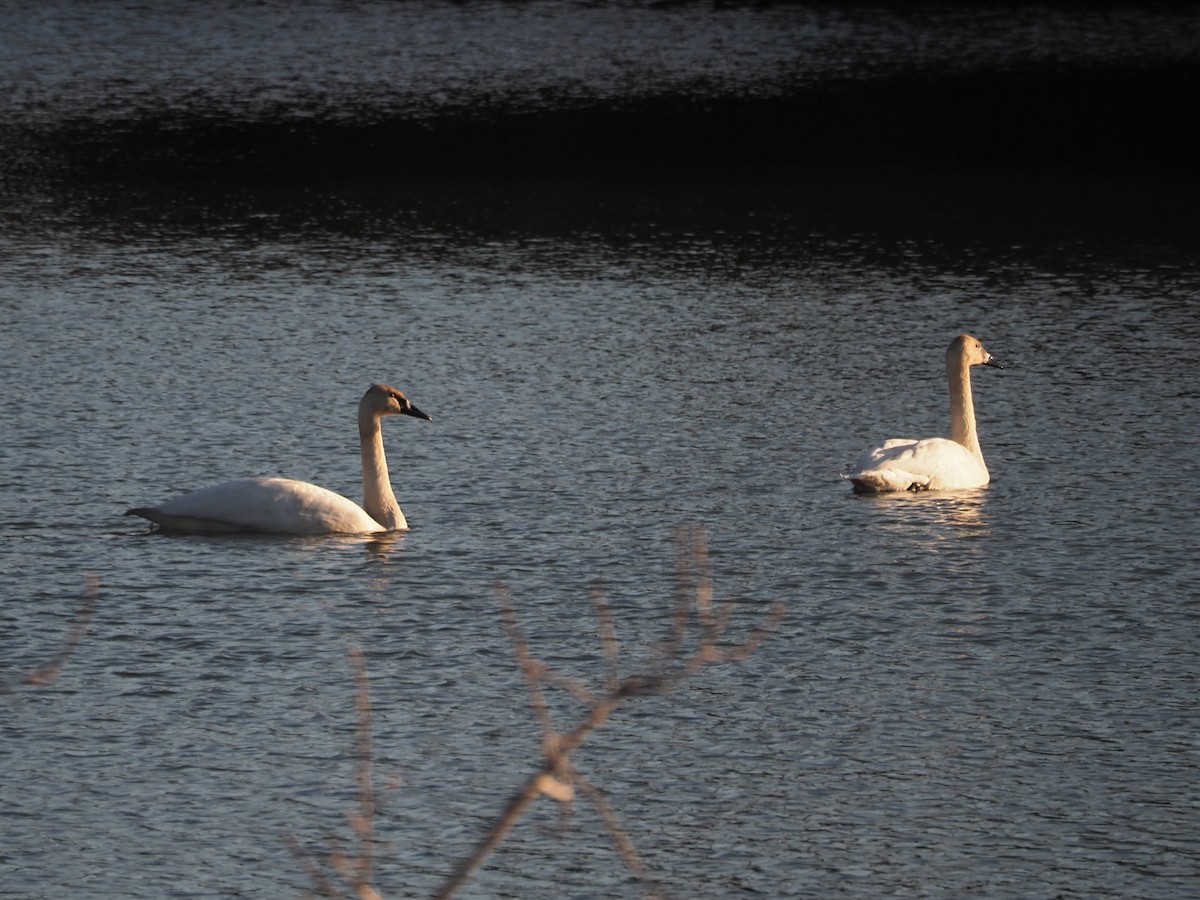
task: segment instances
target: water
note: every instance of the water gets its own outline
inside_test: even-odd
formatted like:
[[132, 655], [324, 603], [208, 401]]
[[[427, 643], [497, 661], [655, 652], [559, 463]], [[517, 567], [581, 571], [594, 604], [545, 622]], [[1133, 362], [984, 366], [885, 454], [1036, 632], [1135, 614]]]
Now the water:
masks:
[[[0, 482], [0, 678], [39, 664], [59, 646], [88, 571], [102, 580], [93, 626], [55, 683], [0, 700], [0, 895], [117, 897], [298, 895], [310, 887], [284, 836], [320, 855], [332, 837], [351, 843], [344, 812], [355, 804], [355, 687], [347, 647], [362, 647], [371, 677], [380, 847], [375, 884], [386, 897], [432, 894], [536, 764], [540, 736], [496, 609], [496, 583], [506, 586], [536, 654], [593, 685], [604, 673], [590, 598], [600, 588], [613, 605], [625, 671], [633, 671], [669, 626], [678, 526], [704, 527], [717, 595], [734, 603], [730, 638], [741, 638], [781, 599], [788, 611], [777, 632], [748, 661], [707, 670], [670, 695], [633, 701], [587, 743], [575, 762], [615, 809], [651, 873], [675, 896], [1188, 897], [1197, 890], [1196, 531], [1198, 273], [1194, 227], [1175, 227], [1194, 183], [1171, 173], [927, 172], [897, 182], [886, 166], [786, 177], [777, 169], [727, 180], [688, 172], [646, 184], [571, 176], [377, 185], [346, 179], [246, 186], [25, 167], [17, 160], [0, 223]], [[384, 540], [157, 536], [122, 511], [228, 478], [283, 473], [359, 497], [354, 405], [372, 380], [397, 385], [434, 420], [384, 423], [393, 483], [413, 530]], [[959, 330], [975, 332], [1010, 368], [973, 374], [982, 442], [994, 480], [987, 490], [954, 496], [855, 497], [839, 475], [877, 438], [945, 431], [944, 347]], [[565, 834], [544, 800], [470, 883], [466, 896], [639, 896], [594, 811], [581, 801]], [[126, 111], [149, 99], [184, 107], [196, 98], [152, 79], [109, 96]], [[100, 77], [19, 101], [44, 113], [89, 102]], [[736, 20], [740, 29], [777, 31], [784, 6]], [[779, 70], [770, 53], [750, 82], [777, 92]], [[424, 22], [456, 46], [443, 6], [430, 4]], [[98, 146], [123, 147], [123, 127], [93, 130]], [[557, 723], [567, 728], [577, 708], [555, 696]], [[293, 78], [263, 81], [311, 97]]]

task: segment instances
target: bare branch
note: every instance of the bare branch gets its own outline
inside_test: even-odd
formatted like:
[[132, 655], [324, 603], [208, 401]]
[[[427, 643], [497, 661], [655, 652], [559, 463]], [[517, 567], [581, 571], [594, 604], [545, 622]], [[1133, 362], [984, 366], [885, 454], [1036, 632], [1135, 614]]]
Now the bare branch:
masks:
[[601, 590], [595, 589], [592, 598], [595, 607], [602, 649], [605, 657], [607, 669], [607, 681], [606, 688], [610, 693], [617, 688], [619, 681], [618, 645], [611, 607]]
[[[582, 791], [597, 810], [619, 850], [625, 864], [641, 882], [649, 887], [654, 888], [654, 883], [636, 851], [628, 834], [624, 829], [614, 811], [601, 792], [576, 772], [576, 786]], [[656, 888], [650, 896], [654, 897], [660, 896]]]
[[500, 608], [501, 621], [512, 645], [514, 654], [525, 678], [534, 717], [542, 731], [544, 739], [553, 733], [546, 701], [540, 683], [545, 674], [545, 667], [533, 658], [523, 634], [517, 625], [516, 618], [510, 595], [504, 585], [496, 585], [496, 595]]
[[533, 777], [512, 797], [487, 835], [477, 846], [469, 858], [463, 861], [452, 875], [434, 896], [438, 898], [448, 898], [453, 896], [491, 853], [507, 836], [509, 832], [520, 819], [527, 807], [540, 795], [542, 787], [540, 780], [546, 766]]
[[[619, 677], [617, 645], [610, 605], [599, 593], [593, 598], [607, 671], [605, 693], [594, 696], [572, 679], [553, 673], [532, 655], [526, 637], [520, 629], [509, 594], [503, 589], [498, 590], [501, 618], [527, 682], [535, 715], [543, 732], [545, 761], [506, 805], [497, 822], [439, 890], [437, 898], [452, 897], [506, 837], [533, 801], [543, 794], [568, 807], [577, 792], [582, 792], [597, 810], [628, 868], [649, 887], [654, 886], [623, 827], [605, 798], [571, 765], [570, 756], [628, 698], [667, 691], [708, 665], [744, 659], [776, 628], [783, 614], [783, 604], [775, 604], [766, 620], [739, 644], [724, 649], [717, 645], [728, 629], [734, 606], [727, 602], [714, 612], [713, 592], [703, 531], [681, 531], [678, 535], [676, 602], [667, 636], [647, 664], [646, 670], [624, 678]], [[571, 730], [560, 733], [553, 728], [541, 683], [545, 682], [562, 687], [584, 703], [587, 711]], [[697, 644], [688, 656], [684, 651], [693, 614], [698, 627]]]
[[319, 896], [334, 898], [340, 897], [340, 894], [321, 869], [308, 855], [293, 835], [285, 832], [283, 839], [297, 861], [305, 871]]
[[375, 807], [373, 785], [372, 727], [373, 723], [369, 684], [364, 656], [358, 647], [352, 646], [348, 652], [355, 671], [357, 720], [356, 733], [356, 778], [358, 789], [358, 810], [350, 818], [351, 824], [358, 838], [361, 852], [353, 869], [352, 885], [361, 897], [368, 896], [363, 890], [369, 891], [372, 878], [374, 846], [374, 819]]
[[[364, 655], [358, 647], [352, 646], [347, 651], [355, 676], [355, 700], [357, 716], [355, 732], [355, 777], [357, 788], [357, 808], [346, 812], [347, 820], [357, 839], [357, 853], [348, 854], [335, 847], [327, 854], [323, 864], [346, 880], [358, 900], [379, 900], [380, 896], [372, 885], [375, 847], [374, 821], [375, 810], [372, 739], [373, 721], [369, 682]], [[321, 863], [314, 861], [303, 849], [292, 834], [284, 834], [284, 840], [304, 869], [319, 897], [342, 897], [341, 893], [327, 875]]]
[[[721, 647], [732, 617], [733, 603], [715, 605], [703, 531], [679, 531], [675, 601], [667, 634], [638, 672], [621, 678], [615, 625], [611, 607], [598, 589], [593, 594], [601, 652], [605, 662], [603, 691], [594, 692], [575, 679], [555, 671], [534, 656], [518, 622], [511, 598], [504, 586], [495, 588], [501, 619], [526, 682], [532, 712], [542, 733], [542, 762], [504, 806], [493, 826], [438, 890], [437, 898], [451, 898], [506, 838], [534, 802], [543, 795], [559, 804], [561, 830], [568, 826], [576, 797], [582, 794], [597, 811], [627, 868], [642, 882], [651, 897], [662, 896], [607, 799], [573, 765], [571, 755], [628, 699], [669, 691], [707, 666], [746, 659], [779, 624], [785, 607], [776, 603], [764, 621], [740, 643]], [[360, 846], [356, 855], [334, 850], [321, 864], [309, 858], [290, 835], [286, 839], [321, 897], [341, 896], [325, 869], [338, 873], [353, 889], [359, 900], [380, 900], [371, 883], [375, 864], [374, 803], [371, 738], [372, 716], [366, 667], [361, 651], [352, 647], [349, 654], [355, 671], [357, 712], [356, 751], [357, 809], [346, 814]], [[581, 703], [585, 712], [569, 731], [559, 731], [553, 726], [545, 686], [561, 688]]]
[[756, 651], [771, 633], [777, 629], [784, 615], [786, 608], [782, 602], [776, 602], [771, 608], [764, 622], [755, 628], [751, 632], [743, 642], [722, 652], [717, 662], [737, 662], [745, 659]]
[[67, 635], [61, 647], [51, 658], [41, 665], [9, 681], [0, 682], [0, 695], [10, 694], [17, 685], [43, 686], [52, 682], [57, 678], [66, 662], [82, 640], [89, 627], [95, 612], [99, 590], [99, 577], [94, 573], [88, 573], [85, 577], [85, 586], [75, 614], [68, 628]]

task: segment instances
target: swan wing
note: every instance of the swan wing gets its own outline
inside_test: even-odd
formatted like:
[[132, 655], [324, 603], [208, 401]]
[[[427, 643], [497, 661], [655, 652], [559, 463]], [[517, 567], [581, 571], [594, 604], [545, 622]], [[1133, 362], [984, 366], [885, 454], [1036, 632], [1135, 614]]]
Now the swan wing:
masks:
[[365, 533], [387, 530], [347, 498], [313, 484], [281, 478], [253, 478], [228, 482], [183, 495], [152, 508], [131, 509], [127, 514], [142, 516], [166, 529], [207, 533], [253, 532], [285, 534]]
[[988, 483], [989, 475], [985, 465], [960, 443], [944, 438], [929, 438], [921, 440], [892, 439], [866, 452], [859, 460], [855, 470], [847, 476], [859, 492], [877, 492], [923, 490], [955, 490], [982, 487]]
[[885, 441], [881, 444], [866, 451], [861, 455], [856, 465], [856, 471], [867, 470], [902, 455], [904, 451], [909, 450], [921, 442], [917, 439], [901, 438], [893, 438]]

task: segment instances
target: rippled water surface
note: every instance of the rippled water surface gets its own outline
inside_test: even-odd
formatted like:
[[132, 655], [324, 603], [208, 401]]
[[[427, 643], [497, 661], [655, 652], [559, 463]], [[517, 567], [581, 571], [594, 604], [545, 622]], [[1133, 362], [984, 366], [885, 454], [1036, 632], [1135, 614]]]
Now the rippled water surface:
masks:
[[[606, 672], [592, 608], [598, 590], [612, 603], [624, 671], [634, 672], [670, 624], [678, 527], [704, 528], [716, 593], [733, 604], [729, 639], [740, 639], [781, 600], [787, 612], [775, 634], [747, 661], [707, 669], [670, 694], [631, 701], [574, 758], [619, 816], [649, 871], [671, 896], [1187, 897], [1197, 891], [1197, 602], [1198, 261], [1189, 237], [1114, 212], [1159, 182], [1092, 180], [1082, 200], [1061, 179], [1011, 173], [971, 187], [971, 196], [1014, 197], [1002, 221], [926, 205], [907, 230], [894, 196], [885, 215], [816, 222], [793, 182], [775, 196], [769, 177], [704, 189], [537, 183], [545, 196], [468, 184], [437, 210], [360, 187], [117, 190], [80, 184], [23, 192], [0, 219], [0, 681], [43, 663], [62, 642], [89, 571], [102, 583], [93, 624], [55, 682], [0, 695], [0, 896], [293, 896], [312, 887], [286, 836], [320, 856], [333, 836], [353, 847], [345, 813], [355, 805], [355, 693], [348, 646], [361, 647], [370, 673], [379, 848], [374, 884], [386, 896], [428, 896], [467, 853], [538, 761], [539, 732], [497, 609], [496, 584], [505, 586], [536, 655], [596, 686]], [[373, 380], [397, 385], [434, 421], [385, 421], [393, 484], [412, 531], [381, 538], [165, 537], [121, 513], [221, 480], [268, 473], [303, 478], [360, 498], [355, 403]], [[839, 475], [876, 439], [946, 431], [944, 348], [968, 329], [1009, 366], [974, 372], [975, 399], [992, 485], [966, 494], [856, 498]], [[580, 800], [565, 832], [544, 799], [468, 885], [467, 897], [640, 896], [594, 809]], [[821, 192], [819, 204], [852, 187], [860, 211], [872, 179]], [[567, 728], [579, 708], [555, 695], [557, 723]]]

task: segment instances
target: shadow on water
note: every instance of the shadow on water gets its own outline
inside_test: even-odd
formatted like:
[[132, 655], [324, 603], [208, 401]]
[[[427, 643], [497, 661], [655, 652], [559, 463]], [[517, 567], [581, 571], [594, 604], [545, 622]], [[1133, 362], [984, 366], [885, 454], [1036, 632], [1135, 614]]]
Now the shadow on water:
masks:
[[[961, 17], [934, 9], [852, 10], [832, 18], [786, 4], [763, 4], [737, 19], [682, 10], [677, 24], [700, 43], [694, 58], [587, 63], [596, 49], [579, 35], [597, 27], [581, 10], [528, 20], [523, 10], [484, 25], [502, 46], [530, 39], [529, 29], [550, 28], [541, 66], [509, 68], [507, 57], [467, 77], [458, 40], [479, 39], [468, 30], [424, 33], [409, 57], [368, 60], [354, 76], [338, 67], [341, 26], [358, 26], [357, 13], [305, 10], [329, 30], [328, 46], [278, 39], [245, 56], [237, 43], [205, 67], [207, 41], [174, 70], [160, 70], [174, 49], [151, 29], [142, 35], [146, 83], [134, 82], [101, 41], [75, 37], [81, 53], [97, 53], [97, 74], [64, 92], [50, 63], [29, 62], [33, 76], [9, 122], [0, 114], [0, 230], [10, 234], [79, 228], [102, 235], [237, 233], [268, 238], [331, 234], [365, 241], [450, 234], [468, 241], [576, 236], [618, 244], [699, 234], [738, 244], [802, 244], [813, 237], [934, 240], [961, 249], [983, 235], [995, 246], [1089, 240], [1135, 256], [1139, 241], [1194, 246], [1200, 186], [1192, 164], [1200, 147], [1179, 101], [1200, 89], [1200, 65], [1176, 37], [1193, 24], [1187, 17], [1144, 14], [1133, 30], [1119, 13], [1080, 17], [1043, 10], [1032, 21]], [[666, 9], [635, 16], [628, 10], [596, 14], [637, 47], [644, 31], [672, 21]], [[436, 3], [405, 19], [376, 23], [410, 27], [444, 13]], [[736, 78], [725, 71], [729, 52], [746, 56]], [[86, 25], [81, 36], [113, 25]], [[779, 50], [779, 33], [795, 37]], [[164, 36], [179, 24], [160, 22]]]
[[0, 216], [0, 230], [14, 238], [64, 230], [102, 241], [148, 240], [157, 243], [204, 238], [240, 241], [333, 241], [367, 250], [379, 244], [444, 250], [494, 241], [580, 241], [643, 253], [672, 253], [699, 240], [734, 253], [797, 254], [832, 241], [871, 254], [889, 246], [941, 248], [952, 266], [986, 264], [995, 258], [1056, 260], [1077, 253], [1138, 265], [1148, 245], [1161, 262], [1187, 267], [1195, 263], [1190, 249], [1200, 238], [1200, 221], [1193, 213], [1200, 200], [1200, 182], [1183, 174], [962, 165], [940, 170], [910, 165], [883, 164], [853, 167], [826, 165], [785, 172], [724, 173], [713, 179], [692, 174], [601, 180], [572, 176], [531, 176], [513, 179], [425, 178], [419, 185], [363, 184], [239, 187], [106, 182], [83, 185], [60, 183], [51, 190], [12, 195]]

